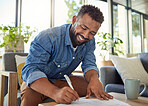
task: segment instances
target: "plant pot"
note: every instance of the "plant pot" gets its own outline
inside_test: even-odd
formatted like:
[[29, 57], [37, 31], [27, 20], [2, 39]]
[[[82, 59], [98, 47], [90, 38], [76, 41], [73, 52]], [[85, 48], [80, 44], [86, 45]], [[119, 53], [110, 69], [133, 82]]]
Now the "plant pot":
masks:
[[100, 61], [99, 67], [108, 66], [114, 66], [111, 60], [107, 60], [109, 61]]
[[[12, 43], [5, 46], [5, 52], [20, 52], [24, 52], [24, 43], [23, 38], [20, 38], [16, 46], [16, 47], [15, 49], [13, 45], [15, 44]], [[16, 51], [15, 50], [16, 48]]]

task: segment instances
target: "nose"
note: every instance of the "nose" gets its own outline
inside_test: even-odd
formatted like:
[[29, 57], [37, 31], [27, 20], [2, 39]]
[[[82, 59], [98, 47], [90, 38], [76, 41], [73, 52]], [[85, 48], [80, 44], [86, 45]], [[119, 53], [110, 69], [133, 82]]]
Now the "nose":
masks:
[[83, 34], [84, 37], [88, 39], [90, 39], [89, 36], [89, 30], [86, 30]]

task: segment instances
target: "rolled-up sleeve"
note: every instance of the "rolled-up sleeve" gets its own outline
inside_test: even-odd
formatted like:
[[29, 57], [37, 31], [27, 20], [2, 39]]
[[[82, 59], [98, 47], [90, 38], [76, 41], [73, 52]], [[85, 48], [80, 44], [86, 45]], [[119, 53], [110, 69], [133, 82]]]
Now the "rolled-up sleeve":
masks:
[[46, 74], [40, 71], [36, 71], [34, 72], [33, 72], [29, 75], [26, 83], [29, 88], [29, 85], [36, 80], [42, 78], [47, 78], [47, 76], [45, 75]]
[[30, 84], [36, 80], [45, 77], [43, 78], [47, 78], [46, 73], [44, 71], [44, 67], [46, 67], [51, 55], [52, 45], [52, 43], [49, 37], [49, 34], [47, 32], [43, 32], [38, 35], [37, 36], [31, 44], [30, 50], [26, 60], [25, 65], [22, 70], [22, 75], [21, 73], [23, 81], [25, 81], [25, 83], [26, 81], [28, 88]]
[[96, 64], [96, 58], [94, 54], [95, 46], [95, 42], [93, 38], [91, 42], [88, 42], [90, 43], [86, 45], [87, 47], [87, 51], [82, 62], [82, 66], [81, 64], [82, 70], [84, 74], [84, 76], [86, 72], [90, 70], [96, 70], [98, 73], [99, 75], [99, 71]]

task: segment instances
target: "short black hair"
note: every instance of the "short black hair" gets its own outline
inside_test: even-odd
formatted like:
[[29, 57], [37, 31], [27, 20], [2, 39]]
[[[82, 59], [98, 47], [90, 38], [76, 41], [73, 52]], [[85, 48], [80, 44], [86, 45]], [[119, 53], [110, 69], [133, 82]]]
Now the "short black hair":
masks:
[[87, 14], [94, 20], [100, 23], [101, 25], [104, 20], [104, 17], [102, 11], [101, 13], [100, 9], [94, 6], [90, 5], [83, 5], [80, 9], [78, 13], [77, 17], [81, 17], [85, 14]]

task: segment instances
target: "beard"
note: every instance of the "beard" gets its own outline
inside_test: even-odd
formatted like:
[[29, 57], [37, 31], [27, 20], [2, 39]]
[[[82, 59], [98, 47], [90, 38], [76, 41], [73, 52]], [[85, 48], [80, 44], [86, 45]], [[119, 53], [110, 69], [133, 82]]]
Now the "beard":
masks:
[[[89, 39], [84, 37], [82, 34], [78, 33], [76, 33], [75, 28], [76, 24], [75, 23], [70, 32], [70, 37], [74, 48], [77, 46], [79, 46], [83, 44], [88, 42], [89, 40]], [[77, 36], [81, 36], [85, 41], [84, 42], [80, 42], [77, 40]]]

